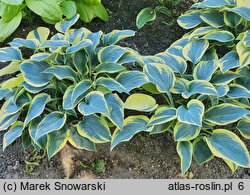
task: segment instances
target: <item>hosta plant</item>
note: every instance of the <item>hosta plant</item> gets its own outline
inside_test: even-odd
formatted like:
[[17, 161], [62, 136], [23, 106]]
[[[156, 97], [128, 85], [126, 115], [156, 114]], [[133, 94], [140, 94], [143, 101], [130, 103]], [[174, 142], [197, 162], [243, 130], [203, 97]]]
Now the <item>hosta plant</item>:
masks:
[[[153, 94], [160, 95], [166, 99], [166, 104], [161, 104], [156, 109], [151, 111], [153, 114], [148, 121], [140, 124], [138, 122], [138, 130], [145, 129], [152, 134], [167, 132], [172, 132], [174, 139], [177, 143], [177, 152], [181, 159], [181, 170], [184, 175], [189, 168], [193, 158], [200, 165], [205, 163], [216, 157], [222, 158], [232, 170], [234, 172], [239, 166], [249, 168], [250, 164], [249, 152], [241, 138], [250, 139], [250, 62], [250, 9], [247, 1], [213, 0], [206, 0], [196, 4], [186, 13], [179, 17], [178, 22], [183, 28], [192, 30], [174, 43], [165, 51], [148, 58], [143, 68], [143, 72], [148, 78], [151, 83], [144, 86], [144, 89]], [[112, 147], [118, 145], [113, 139]]]
[[31, 13], [33, 12], [38, 15], [46, 22], [50, 24], [54, 24], [58, 22], [63, 20], [63, 18], [71, 19], [73, 17], [78, 13], [81, 19], [86, 22], [90, 22], [93, 18], [98, 17], [105, 21], [108, 19], [108, 14], [101, 2], [101, 0], [0, 0], [0, 30], [1, 28], [0, 37], [0, 42], [4, 41], [10, 35], [17, 29], [21, 22], [22, 18], [25, 18], [29, 20], [33, 17]]
[[[148, 83], [148, 79], [143, 73], [136, 70], [127, 71], [127, 65], [136, 62], [143, 62], [143, 58], [134, 50], [116, 45], [118, 41], [127, 37], [133, 36], [135, 32], [128, 30], [117, 30], [104, 35], [101, 31], [94, 33], [85, 28], [75, 29], [69, 28], [78, 20], [78, 15], [71, 20], [57, 23], [56, 28], [59, 32], [48, 39], [50, 33], [47, 28], [41, 27], [29, 33], [26, 40], [17, 38], [9, 43], [10, 47], [0, 48], [0, 62], [10, 62], [6, 67], [0, 70], [0, 75], [15, 74], [12, 78], [8, 79], [1, 83], [0, 98], [4, 100], [0, 113], [0, 131], [6, 131], [3, 138], [3, 145], [4, 149], [21, 136], [24, 149], [32, 145], [37, 150], [45, 150], [49, 158], [53, 157], [67, 142], [79, 149], [94, 151], [96, 143], [105, 143], [111, 141], [112, 129], [122, 129], [125, 123], [131, 123], [140, 120], [144, 121], [145, 117], [135, 116], [124, 120], [124, 109], [133, 109], [136, 104], [137, 98], [148, 99], [148, 103], [140, 105], [146, 109], [156, 105], [151, 97], [140, 93], [129, 96], [132, 90]], [[118, 95], [126, 99], [126, 105]], [[118, 139], [121, 140], [122, 135], [118, 134]]]

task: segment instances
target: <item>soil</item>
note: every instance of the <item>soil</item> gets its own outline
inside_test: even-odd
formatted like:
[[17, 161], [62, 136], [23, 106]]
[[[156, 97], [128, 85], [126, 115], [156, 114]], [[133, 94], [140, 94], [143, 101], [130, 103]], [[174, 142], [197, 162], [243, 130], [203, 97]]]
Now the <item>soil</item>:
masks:
[[[68, 146], [64, 149], [49, 162], [46, 158], [36, 161], [40, 164], [27, 174], [27, 165], [24, 161], [29, 161], [33, 154], [31, 150], [27, 152], [23, 151], [20, 141], [18, 141], [4, 151], [0, 150], [0, 178], [12, 179], [27, 178], [38, 178], [43, 179], [48, 178], [52, 179], [69, 177], [70, 178], [122, 178], [127, 179], [132, 178], [151, 179], [149, 178], [165, 179], [182, 178], [180, 168], [180, 159], [176, 152], [176, 145], [170, 133], [151, 136], [143, 133], [136, 136], [129, 142], [121, 144], [110, 153], [108, 144], [99, 145], [97, 153], [76, 150]], [[109, 21], [105, 23], [97, 19], [89, 24], [81, 24], [93, 31], [97, 31], [101, 30], [106, 33], [116, 29], [132, 29], [137, 31], [135, 37], [127, 39], [121, 42], [122, 45], [133, 47], [143, 54], [150, 55], [163, 51], [172, 43], [179, 38], [185, 33], [176, 23], [172, 26], [165, 25], [162, 21], [171, 21], [189, 8], [192, 3], [191, 0], [184, 1], [175, 8], [177, 13], [172, 17], [160, 16], [152, 23], [139, 30], [136, 28], [135, 19], [140, 10], [145, 7], [154, 5], [156, 0], [130, 0], [126, 1], [108, 0], [103, 0], [104, 5], [108, 9], [110, 16]], [[227, 166], [221, 159], [216, 158], [207, 163], [199, 167], [194, 161], [190, 168], [188, 178], [211, 179], [241, 178], [250, 179], [250, 170], [241, 168], [233, 174]], [[34, 26], [26, 22], [22, 22], [21, 26], [6, 42], [10, 41], [14, 37], [19, 37], [24, 38], [30, 30], [34, 29], [38, 26], [47, 26], [38, 18], [34, 18]], [[100, 161], [106, 164], [101, 170], [92, 167]], [[2, 140], [3, 132], [0, 132], [0, 148], [2, 148]], [[250, 148], [250, 141], [245, 141], [249, 150]], [[5, 65], [0, 63], [0, 68]], [[6, 46], [2, 42], [1, 47]], [[2, 81], [7, 78], [1, 78]]]

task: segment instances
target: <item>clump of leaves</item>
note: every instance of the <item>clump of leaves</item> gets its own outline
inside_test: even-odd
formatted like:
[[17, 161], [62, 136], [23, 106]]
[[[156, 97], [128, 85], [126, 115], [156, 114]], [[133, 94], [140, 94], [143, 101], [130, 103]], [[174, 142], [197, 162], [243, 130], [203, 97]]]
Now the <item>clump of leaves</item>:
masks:
[[[130, 63], [142, 62], [144, 58], [135, 51], [129, 48], [122, 47], [115, 44], [120, 40], [134, 35], [134, 31], [128, 30], [116, 30], [110, 33], [104, 35], [101, 31], [94, 33], [85, 28], [75, 29], [69, 29], [78, 19], [78, 15], [71, 20], [60, 22], [56, 24], [56, 28], [59, 32], [49, 39], [49, 29], [41, 27], [29, 33], [26, 39], [17, 38], [9, 43], [10, 47], [0, 48], [0, 62], [9, 62], [11, 63], [0, 71], [0, 75], [15, 74], [15, 76], [1, 83], [0, 97], [5, 100], [0, 111], [0, 131], [8, 130], [5, 134], [3, 140], [3, 147], [4, 149], [21, 136], [25, 142], [23, 145], [27, 148], [31, 145], [37, 150], [42, 150], [46, 151], [49, 158], [53, 157], [58, 151], [62, 149], [67, 142], [79, 149], [84, 149], [92, 151], [96, 150], [95, 143], [111, 142], [111, 128], [123, 129], [124, 120], [124, 108], [129, 107], [137, 106], [133, 97], [128, 98], [126, 106], [118, 95], [128, 96], [130, 91], [141, 86], [148, 82], [147, 78], [142, 72], [136, 71], [128, 71], [126, 65]], [[25, 59], [22, 54], [23, 51], [30, 50], [31, 56]], [[142, 98], [148, 98], [148, 96], [141, 94], [133, 94], [134, 96]], [[121, 140], [122, 133], [118, 135], [117, 139]], [[146, 110], [147, 104], [143, 103]], [[136, 119], [130, 118], [130, 122]]]
[[192, 30], [170, 46], [165, 52], [155, 55], [158, 59], [144, 67], [144, 72], [152, 83], [156, 86], [156, 93], [160, 93], [166, 98], [167, 104], [159, 107], [151, 118], [147, 125], [154, 127], [150, 133], [161, 133], [172, 129], [175, 141], [177, 141], [177, 151], [181, 159], [181, 168], [184, 175], [189, 168], [193, 157], [199, 165], [208, 162], [216, 156], [223, 159], [234, 172], [239, 166], [249, 168], [250, 164], [250, 160], [249, 153], [244, 143], [233, 130], [237, 129], [244, 138], [250, 139], [250, 105], [249, 101], [250, 95], [250, 27], [250, 7], [245, 5], [245, 1], [206, 0], [202, 2], [194, 4], [188, 12], [179, 17], [178, 22], [183, 28]]
[[[140, 11], [140, 12], [137, 16], [136, 20], [136, 24], [138, 28], [139, 29], [143, 27], [146, 24], [150, 22], [155, 20], [157, 16], [157, 14], [162, 14], [166, 16], [172, 16], [174, 11], [174, 6], [175, 6], [180, 3], [181, 0], [158, 0], [158, 4], [155, 8], [149, 7], [147, 7]], [[163, 22], [166, 24], [171, 25], [173, 21], [166, 23], [167, 22]]]
[[38, 15], [46, 22], [50, 24], [54, 24], [58, 22], [63, 20], [63, 18], [70, 19], [74, 17], [78, 13], [83, 21], [87, 22], [91, 22], [93, 18], [98, 17], [106, 22], [108, 20], [108, 16], [107, 12], [101, 2], [101, 0], [0, 0], [0, 30], [1, 28], [0, 37], [0, 42], [4, 41], [8, 37], [17, 29], [21, 22], [22, 18], [26, 18], [26, 14], [29, 21], [33, 16], [29, 12], [33, 12]]

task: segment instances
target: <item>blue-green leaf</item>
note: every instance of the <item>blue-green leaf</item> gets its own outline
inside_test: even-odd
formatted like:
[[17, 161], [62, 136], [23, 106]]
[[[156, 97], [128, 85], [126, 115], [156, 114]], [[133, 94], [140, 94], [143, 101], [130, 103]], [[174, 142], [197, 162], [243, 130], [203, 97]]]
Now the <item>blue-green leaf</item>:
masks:
[[181, 159], [181, 167], [182, 175], [184, 175], [186, 173], [190, 166], [192, 161], [192, 157], [193, 149], [192, 144], [188, 141], [184, 141], [182, 142], [178, 142], [177, 145], [177, 152]]
[[243, 86], [241, 85], [235, 84], [231, 84], [230, 86], [229, 84], [229, 89], [230, 89], [228, 93], [227, 92], [227, 96], [229, 96], [231, 98], [250, 98], [250, 90], [249, 90]]
[[167, 107], [160, 107], [160, 108], [156, 110], [154, 115], [151, 118], [148, 123], [149, 126], [153, 125], [157, 125], [169, 122], [175, 119], [176, 119], [177, 115], [176, 117], [176, 110], [175, 108]]
[[96, 85], [99, 85], [105, 87], [110, 90], [112, 91], [116, 91], [120, 93], [128, 93], [128, 91], [124, 88], [122, 84], [121, 84], [117, 81], [111, 78], [100, 77], [98, 80], [97, 78]]
[[67, 141], [68, 130], [66, 126], [64, 126], [64, 127], [57, 131], [53, 132], [48, 135], [47, 152], [48, 158], [50, 159], [56, 154], [66, 145]]
[[19, 121], [20, 122], [15, 123], [8, 131], [7, 134], [6, 132], [3, 138], [3, 150], [5, 150], [5, 148], [15, 141], [15, 140], [21, 136], [24, 128], [23, 123]]
[[207, 141], [208, 146], [213, 154], [218, 157], [229, 160], [238, 165], [244, 167], [249, 168], [250, 163], [250, 159], [248, 151], [246, 147], [239, 137], [232, 132], [224, 129], [216, 129], [218, 130], [214, 130], [212, 136], [208, 138], [205, 138], [206, 143]]
[[28, 39], [14, 38], [16, 39], [14, 39], [9, 43], [8, 44], [12, 47], [16, 47], [18, 48], [23, 47], [32, 49], [36, 49], [38, 47], [39, 43], [36, 39], [32, 39], [34, 40], [30, 39], [30, 40]]
[[103, 114], [105, 115], [109, 115], [109, 111], [108, 108], [107, 103], [104, 97], [104, 94], [98, 91], [93, 91], [88, 94], [85, 99], [86, 103], [82, 102], [78, 105], [78, 109], [81, 114], [86, 115], [91, 115], [97, 113]]
[[209, 42], [208, 41], [204, 39], [199, 39], [201, 40], [197, 40], [189, 42], [184, 48], [183, 50], [183, 54], [186, 60], [187, 60], [193, 63], [193, 64], [197, 64], [203, 56], [206, 51], [207, 50], [209, 46]]
[[123, 125], [124, 117], [124, 108], [122, 100], [121, 100], [117, 94], [106, 94], [105, 97], [105, 99], [107, 103], [110, 114], [108, 117], [117, 127], [121, 129]]
[[215, 31], [208, 34], [202, 37], [202, 39], [209, 40], [217, 41], [220, 42], [224, 43], [232, 41], [235, 39], [234, 35], [230, 32], [228, 31], [223, 30], [219, 31]]
[[92, 44], [92, 41], [88, 39], [84, 39], [75, 45], [71, 46], [66, 49], [66, 53], [68, 54], [72, 54], [77, 52], [78, 51], [88, 47], [89, 46], [93, 45]]
[[97, 117], [96, 115], [92, 115], [84, 117], [82, 121], [78, 123], [77, 128], [78, 133], [82, 136], [86, 138], [95, 143], [103, 143], [110, 142], [111, 140], [111, 133], [108, 125], [106, 121], [102, 118]]
[[230, 83], [232, 81], [239, 77], [241, 76], [237, 73], [232, 71], [227, 71], [227, 72], [223, 74], [222, 72], [218, 70], [214, 73], [210, 82], [214, 85], [226, 85]]
[[250, 127], [249, 129], [250, 125], [250, 119], [246, 119], [248, 118], [240, 120], [238, 124], [237, 123], [237, 128], [243, 137], [247, 139], [250, 139]]
[[206, 11], [202, 13], [200, 17], [201, 17], [202, 20], [211, 26], [216, 28], [220, 28], [220, 27], [224, 26], [224, 17], [222, 12], [217, 11], [213, 11], [209, 10], [210, 11]]
[[174, 131], [174, 139], [177, 141], [187, 141], [195, 139], [199, 134], [201, 129], [202, 128], [194, 125], [192, 125], [178, 122], [175, 126]]
[[24, 77], [24, 80], [30, 85], [34, 87], [42, 87], [48, 84], [51, 79], [53, 75], [51, 74], [46, 74], [42, 72], [46, 70], [46, 69], [50, 67], [49, 63], [43, 62], [29, 61], [25, 61], [20, 65], [20, 69]]
[[225, 13], [224, 11], [224, 21], [226, 25], [232, 28], [234, 28], [238, 26], [242, 22], [243, 18], [236, 14], [235, 13], [226, 11]]
[[187, 105], [187, 109], [182, 106], [180, 106], [177, 110], [177, 118], [180, 122], [184, 123], [201, 127], [202, 125], [202, 119], [204, 114], [204, 110], [205, 108], [202, 102], [198, 100], [191, 100]]
[[112, 150], [120, 143], [125, 141], [129, 141], [134, 135], [140, 132], [149, 132], [152, 128], [153, 127], [148, 127], [147, 124], [149, 119], [145, 116], [130, 116], [124, 120], [124, 124], [122, 129], [117, 128], [113, 134], [112, 136], [111, 149]]
[[173, 71], [173, 72], [183, 74], [186, 72], [187, 68], [187, 64], [185, 60], [181, 57], [176, 55], [170, 54], [166, 52], [162, 53], [160, 53], [156, 55], [158, 57], [162, 59], [166, 65], [170, 67]]
[[44, 27], [38, 27], [37, 29], [30, 32], [29, 33], [27, 36], [28, 37], [26, 38], [30, 40], [35, 39], [39, 41], [39, 43], [41, 43], [47, 40], [49, 36], [50, 32], [50, 30], [48, 28]]
[[127, 49], [121, 47], [116, 45], [111, 45], [106, 47], [105, 47], [100, 50], [98, 54], [98, 58], [101, 63], [104, 62], [111, 62], [116, 63], [127, 51]]
[[194, 80], [190, 82], [189, 81], [187, 91], [183, 92], [182, 95], [186, 99], [195, 94], [201, 94], [212, 95], [217, 96], [218, 95], [216, 90], [214, 86], [209, 82], [204, 80]]
[[6, 47], [4, 48], [0, 48], [0, 62], [14, 61], [15, 60], [21, 61], [22, 59], [22, 55], [21, 51], [17, 48], [13, 47], [14, 48], [10, 47]]
[[218, 63], [222, 73], [224, 73], [231, 69], [235, 68], [239, 66], [240, 66], [239, 57], [237, 52], [233, 51], [229, 52], [224, 56], [220, 59]]
[[116, 79], [119, 83], [123, 85], [125, 89], [129, 92], [134, 89], [139, 87], [149, 82], [147, 76], [141, 72], [139, 71], [127, 71], [119, 74]]
[[126, 70], [126, 68], [121, 65], [117, 63], [112, 63], [108, 62], [110, 63], [103, 63], [99, 64], [96, 68], [96, 71], [99, 73], [115, 73], [120, 72]]
[[113, 31], [103, 36], [103, 44], [106, 45], [110, 45], [115, 44], [121, 40], [126, 38], [131, 37], [135, 35], [135, 31], [129, 30], [113, 30]]
[[234, 13], [235, 13], [239, 15], [243, 18], [249, 21], [250, 21], [250, 8], [248, 7], [244, 7], [239, 6], [235, 7], [227, 10]]
[[95, 144], [88, 139], [84, 137], [80, 136], [80, 134], [78, 133], [76, 128], [74, 127], [72, 127], [69, 131], [68, 139], [69, 143], [75, 147], [75, 148], [80, 149], [84, 149], [88, 151], [96, 151], [96, 147]]
[[207, 144], [204, 140], [203, 137], [198, 137], [200, 138], [196, 138], [193, 143], [193, 152], [195, 161], [200, 165], [201, 165], [211, 160], [214, 156], [209, 148]]
[[215, 72], [217, 68], [218, 68], [217, 63], [215, 60], [211, 60], [209, 61], [200, 61], [196, 66], [194, 69], [193, 73], [194, 79], [199, 80], [203, 80], [210, 81], [214, 72]]
[[32, 60], [40, 62], [45, 60], [49, 58], [49, 56], [50, 58], [52, 54], [51, 53], [47, 53], [43, 52], [41, 53], [37, 53], [31, 56], [30, 59], [32, 59]]
[[245, 116], [250, 113], [250, 111], [242, 107], [227, 103], [225, 103], [212, 107], [206, 111], [205, 116], [205, 120], [209, 122], [210, 123], [217, 125], [225, 125], [236, 122], [237, 121]]
[[175, 77], [174, 73], [171, 68], [164, 64], [154, 63], [150, 64], [146, 64], [143, 68], [144, 73], [148, 76], [150, 82], [156, 85], [158, 90], [163, 93], [165, 93], [169, 92], [170, 88], [172, 88], [174, 85], [175, 81]]
[[62, 128], [64, 125], [66, 121], [66, 114], [60, 113], [62, 112], [54, 111], [44, 117], [42, 121], [39, 124], [37, 128], [37, 131], [35, 136], [35, 140], [39, 140], [41, 137], [50, 133], [58, 130]]
[[226, 95], [228, 93], [229, 89], [228, 85], [220, 85], [216, 87], [216, 90], [218, 94], [218, 97], [222, 97]]
[[195, 27], [202, 23], [202, 21], [200, 17], [200, 15], [201, 15], [199, 11], [194, 11], [187, 13], [180, 16], [177, 21], [180, 26], [185, 29], [190, 29]]
[[0, 127], [0, 131], [8, 129], [10, 126], [16, 122], [20, 114], [21, 113], [16, 113], [18, 114], [11, 115], [1, 116]]
[[67, 79], [72, 81], [76, 83], [78, 79], [77, 73], [70, 67], [68, 66], [63, 65], [61, 66], [58, 65], [58, 66], [51, 67], [46, 69], [46, 70], [43, 71], [43, 73], [51, 75], [53, 75], [59, 79], [60, 80]]
[[24, 127], [31, 121], [35, 118], [39, 116], [44, 110], [46, 105], [50, 99], [50, 96], [48, 94], [44, 93], [39, 93], [41, 94], [36, 95], [32, 100], [26, 117], [24, 123]]

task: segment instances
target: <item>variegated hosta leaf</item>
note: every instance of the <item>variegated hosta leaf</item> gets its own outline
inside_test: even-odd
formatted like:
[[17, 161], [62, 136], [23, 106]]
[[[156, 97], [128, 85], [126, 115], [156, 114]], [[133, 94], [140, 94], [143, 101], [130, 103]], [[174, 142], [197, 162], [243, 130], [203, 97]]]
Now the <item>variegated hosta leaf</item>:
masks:
[[151, 131], [150, 130], [150, 135], [159, 134], [163, 133], [171, 129], [174, 123], [174, 121], [169, 121], [171, 122], [162, 123], [164, 124], [154, 125], [153, 127]]
[[82, 40], [78, 43], [75, 45], [71, 46], [66, 49], [66, 53], [68, 54], [72, 54], [76, 53], [76, 52], [88, 47], [89, 46], [91, 46], [93, 44], [91, 40], [87, 39], [84, 39]]
[[176, 117], [176, 110], [175, 108], [167, 107], [162, 107], [158, 108], [155, 112], [155, 113], [151, 118], [148, 123], [149, 126], [154, 125], [158, 125], [169, 122], [175, 119], [176, 119], [177, 115]]
[[78, 81], [78, 77], [76, 72], [70, 67], [66, 66], [53, 66], [55, 67], [50, 67], [43, 71], [44, 75], [45, 74], [53, 75], [60, 80], [67, 79], [72, 81], [76, 83]]
[[128, 93], [128, 91], [117, 81], [111, 78], [109, 78], [101, 77], [97, 79], [96, 84], [97, 86], [101, 86], [105, 87], [110, 90], [112, 91], [116, 91], [120, 93]]
[[247, 20], [250, 21], [250, 8], [248, 7], [239, 6], [232, 8], [226, 10], [237, 14], [238, 14], [238, 15]]
[[11, 127], [8, 131], [8, 132], [4, 134], [3, 143], [3, 150], [5, 150], [5, 148], [15, 141], [15, 140], [21, 136], [24, 129], [23, 123], [19, 121], [17, 122], [13, 125]]
[[88, 58], [85, 52], [83, 51], [79, 51], [74, 54], [73, 55], [73, 63], [78, 72], [79, 73], [84, 76], [85, 75], [87, 74], [89, 70], [88, 69]]
[[190, 97], [195, 94], [203, 94], [216, 96], [218, 95], [216, 90], [214, 86], [209, 82], [204, 80], [192, 80], [194, 81], [190, 81], [187, 86], [187, 90], [182, 93], [182, 96], [186, 99]]
[[206, 27], [201, 27], [197, 28], [190, 34], [189, 39], [193, 38], [194, 37], [199, 37], [210, 33], [217, 30], [217, 29], [211, 26], [204, 26]]
[[127, 69], [121, 65], [117, 63], [111, 63], [113, 62], [109, 63], [111, 62], [107, 63], [103, 63], [99, 64], [96, 68], [96, 72], [99, 73], [114, 73], [121, 72]]
[[140, 132], [150, 132], [152, 128], [153, 127], [148, 127], [147, 124], [149, 120], [146, 116], [142, 116], [141, 115], [137, 116], [130, 116], [124, 120], [124, 124], [122, 128], [121, 129], [117, 128], [113, 134], [112, 136], [111, 149], [112, 150], [120, 143], [125, 141], [129, 141], [134, 135]]
[[235, 1], [231, 1], [233, 2], [226, 0], [203, 0], [205, 1], [200, 2], [202, 3], [194, 4], [195, 6], [192, 7], [199, 8], [218, 8], [223, 6], [236, 5]]
[[218, 130], [214, 130], [212, 136], [208, 138], [205, 138], [206, 142], [207, 142], [208, 146], [213, 154], [218, 157], [229, 160], [238, 165], [244, 167], [249, 168], [250, 164], [250, 160], [249, 153], [246, 147], [239, 137], [232, 132], [224, 129], [216, 129]]
[[188, 103], [187, 108], [187, 109], [182, 106], [180, 106], [177, 110], [177, 118], [180, 122], [184, 123], [201, 127], [202, 125], [202, 120], [204, 113], [204, 108], [205, 110], [203, 103], [198, 100], [192, 100]]
[[248, 114], [250, 114], [250, 111], [242, 107], [227, 103], [223, 103], [225, 104], [222, 104], [212, 107], [206, 111], [205, 116], [205, 120], [215, 125], [225, 125], [236, 122], [237, 121], [242, 118]]
[[49, 95], [45, 93], [41, 93], [41, 94], [36, 95], [32, 100], [30, 104], [30, 106], [26, 117], [24, 123], [24, 127], [31, 121], [35, 118], [39, 116], [44, 110], [46, 105], [50, 99], [50, 97]]
[[206, 23], [215, 28], [222, 28], [220, 27], [224, 26], [224, 20], [223, 13], [218, 11], [212, 10], [208, 10], [210, 11], [206, 11], [201, 14], [200, 18]]
[[44, 150], [46, 149], [47, 145], [47, 137], [49, 136], [45, 135], [43, 136], [37, 140], [35, 138], [37, 130], [37, 128], [39, 124], [42, 120], [42, 118], [40, 117], [38, 117], [36, 118], [30, 122], [28, 130], [34, 146], [38, 151], [42, 148]]
[[224, 11], [224, 21], [226, 25], [232, 28], [234, 28], [238, 26], [243, 20], [243, 18], [239, 16], [239, 15], [232, 12], [230, 12], [226, 11], [225, 13]]
[[200, 165], [201, 165], [211, 160], [214, 156], [209, 148], [207, 144], [204, 140], [203, 137], [200, 137], [196, 138], [193, 142], [193, 152], [195, 161]]
[[17, 76], [7, 80], [2, 83], [1, 84], [0, 86], [2, 90], [15, 88], [16, 87], [21, 85], [22, 82], [23, 84], [24, 78], [22, 74], [18, 74]]
[[63, 99], [63, 109], [68, 110], [73, 109], [85, 96], [88, 91], [91, 87], [91, 85], [90, 81], [86, 80], [83, 80], [76, 85], [72, 85], [69, 87], [67, 89], [64, 94]]
[[6, 115], [1, 117], [0, 126], [0, 131], [7, 130], [10, 126], [16, 122], [20, 114], [21, 113], [15, 113], [17, 114], [10, 115]]
[[22, 59], [22, 55], [21, 51], [17, 48], [13, 47], [14, 48], [10, 47], [6, 47], [4, 48], [0, 48], [0, 62], [16, 61], [14, 60], [21, 61]]
[[44, 117], [42, 121], [39, 124], [37, 128], [37, 131], [35, 136], [35, 140], [38, 140], [43, 136], [55, 131], [59, 130], [65, 125], [66, 119], [67, 118], [66, 114], [60, 113], [62, 112], [54, 111]]
[[219, 66], [222, 72], [223, 73], [224, 73], [231, 69], [238, 67], [240, 64], [239, 60], [239, 56], [238, 56], [237, 52], [233, 51], [229, 52], [225, 55], [225, 56], [220, 59], [218, 63], [219, 63]]
[[50, 159], [55, 155], [66, 145], [67, 141], [68, 130], [66, 124], [64, 127], [60, 128], [60, 130], [53, 132], [48, 135], [47, 152], [48, 158]]
[[68, 139], [69, 143], [75, 147], [75, 148], [80, 149], [84, 149], [90, 151], [96, 151], [96, 147], [95, 144], [88, 139], [84, 137], [83, 137], [78, 133], [76, 128], [75, 127], [71, 127], [73, 128], [69, 129], [68, 135]]
[[220, 70], [217, 70], [213, 75], [210, 82], [214, 85], [226, 85], [228, 84], [232, 81], [239, 77], [241, 76], [236, 72], [231, 71], [227, 71], [227, 72], [223, 74]]
[[199, 134], [201, 129], [201, 127], [193, 125], [182, 123], [178, 122], [175, 126], [174, 131], [174, 139], [177, 141], [187, 141], [195, 139]]
[[121, 129], [123, 125], [124, 117], [124, 107], [123, 102], [119, 97], [117, 94], [113, 94], [112, 93], [108, 94], [105, 94], [105, 99], [107, 103], [110, 114], [111, 115], [107, 116], [117, 127]]
[[113, 30], [113, 31], [103, 36], [102, 41], [103, 39], [103, 44], [106, 45], [110, 45], [115, 44], [121, 40], [126, 38], [131, 37], [135, 35], [135, 31], [129, 30]]
[[134, 89], [139, 87], [149, 82], [149, 81], [146, 75], [139, 71], [127, 71], [119, 74], [116, 78], [117, 81], [121, 84], [122, 84], [125, 89], [129, 92]]
[[185, 29], [189, 29], [193, 28], [197, 26], [201, 23], [202, 23], [202, 21], [200, 17], [200, 12], [198, 11], [193, 11], [188, 13], [187, 13], [180, 16], [177, 21], [180, 26]]
[[240, 120], [238, 124], [237, 123], [237, 128], [241, 134], [241, 135], [247, 139], [250, 139], [250, 127], [249, 129], [250, 125], [250, 120], [249, 118], [247, 119], [248, 118]]
[[187, 60], [193, 63], [193, 64], [197, 64], [201, 59], [208, 48], [209, 47], [209, 43], [208, 40], [202, 39], [198, 40], [197, 40], [189, 42], [184, 48], [183, 50], [183, 54], [186, 60]]
[[77, 22], [79, 18], [79, 14], [75, 15], [71, 20], [66, 20], [59, 22], [55, 25], [56, 30], [60, 32], [64, 33], [72, 26]]
[[216, 90], [218, 94], [218, 97], [223, 97], [227, 94], [229, 90], [229, 86], [227, 85], [220, 85], [216, 87]]
[[51, 66], [51, 65], [45, 62], [26, 61], [20, 65], [20, 69], [24, 77], [24, 80], [30, 85], [34, 87], [42, 87], [48, 84], [50, 80], [51, 80], [53, 75], [51, 74], [46, 74], [42, 71], [44, 71]]
[[81, 102], [78, 106], [78, 108], [79, 112], [85, 116], [88, 115], [90, 115], [98, 113], [103, 114], [108, 116], [109, 115], [109, 111], [107, 103], [104, 97], [104, 94], [98, 91], [94, 91], [92, 92], [91, 92], [86, 96], [85, 101], [87, 103]]
[[111, 140], [111, 133], [108, 125], [104, 118], [100, 118], [95, 115], [92, 115], [84, 117], [82, 121], [78, 123], [77, 128], [78, 133], [82, 136], [86, 138], [95, 143], [103, 143], [110, 142]]
[[190, 166], [192, 161], [193, 148], [191, 142], [187, 141], [182, 141], [184, 142], [178, 142], [177, 145], [177, 152], [181, 159], [181, 167], [182, 175], [184, 175], [186, 173]]
[[213, 74], [217, 69], [218, 68], [217, 61], [213, 60], [209, 60], [211, 61], [200, 61], [196, 66], [194, 69], [193, 73], [194, 79], [199, 80], [203, 80], [210, 81]]
[[158, 57], [162, 59], [166, 65], [170, 67], [173, 71], [173, 72], [181, 74], [184, 74], [186, 72], [187, 68], [187, 64], [185, 60], [183, 58], [176, 55], [170, 54], [166, 52], [162, 53], [160, 53], [156, 55]]
[[212, 32], [202, 37], [202, 39], [216, 41], [224, 43], [232, 41], [235, 39], [234, 35], [230, 32], [229, 31], [221, 30], [222, 31], [218, 31]]
[[247, 47], [250, 47], [250, 30], [249, 30], [245, 32], [244, 35], [243, 39], [242, 40], [243, 44]]
[[164, 64], [154, 63], [148, 63], [143, 67], [143, 71], [148, 78], [150, 82], [156, 85], [158, 90], [159, 91], [163, 93], [168, 93], [171, 87], [172, 88], [174, 85], [175, 81], [175, 77], [174, 73], [171, 68]]
[[23, 47], [31, 49], [35, 49], [38, 48], [39, 42], [37, 39], [26, 39], [17, 38], [13, 39], [10, 43], [7, 43], [12, 47], [16, 47], [18, 48]]
[[131, 95], [127, 98], [125, 103], [124, 106], [125, 109], [135, 110], [140, 111], [149, 112], [155, 109], [158, 105], [156, 104], [156, 100], [152, 97], [148, 95], [144, 94], [137, 93], [132, 95]]
[[48, 28], [44, 27], [38, 27], [37, 29], [30, 32], [29, 33], [26, 38], [26, 39], [30, 40], [35, 39], [39, 41], [39, 43], [42, 43], [48, 39], [50, 32], [50, 30]]
[[0, 76], [2, 76], [14, 73], [20, 70], [19, 66], [20, 64], [20, 63], [16, 61], [12, 61], [10, 64], [0, 70]]
[[107, 62], [111, 62], [116, 63], [127, 51], [127, 49], [121, 47], [116, 45], [111, 45], [106, 47], [105, 47], [100, 50], [98, 54], [98, 58], [101, 63]]
[[40, 62], [45, 60], [51, 57], [53, 55], [50, 53], [46, 53], [42, 52], [44, 53], [37, 53], [31, 56], [30, 58], [31, 60]]
[[240, 85], [236, 84], [232, 84], [230, 85], [229, 86], [229, 93], [228, 91], [227, 96], [229, 96], [231, 98], [250, 98], [250, 90], [249, 90], [246, 88]]
[[239, 56], [240, 64], [240, 66], [241, 68], [249, 65], [250, 63], [250, 52], [249, 48], [245, 47], [244, 43], [241, 41], [237, 44], [236, 49]]

